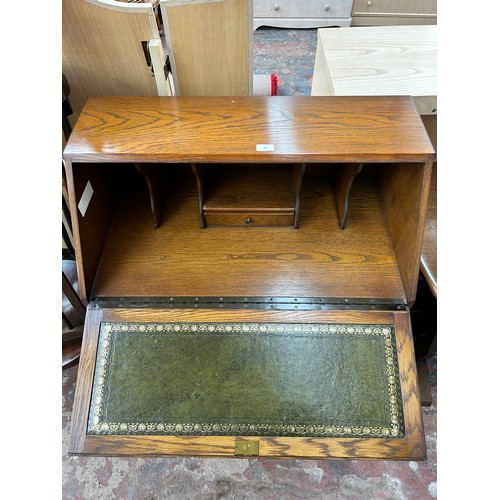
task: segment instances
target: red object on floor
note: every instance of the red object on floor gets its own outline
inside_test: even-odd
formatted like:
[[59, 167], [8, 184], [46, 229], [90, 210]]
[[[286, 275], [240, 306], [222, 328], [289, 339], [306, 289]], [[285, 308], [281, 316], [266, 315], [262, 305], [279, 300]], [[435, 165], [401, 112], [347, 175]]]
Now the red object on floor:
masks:
[[276, 96], [277, 94], [278, 80], [276, 75], [275, 74], [271, 74], [270, 76], [271, 80], [271, 96]]
[[274, 74], [254, 74], [253, 79], [253, 95], [268, 96], [277, 96], [278, 81], [278, 77]]

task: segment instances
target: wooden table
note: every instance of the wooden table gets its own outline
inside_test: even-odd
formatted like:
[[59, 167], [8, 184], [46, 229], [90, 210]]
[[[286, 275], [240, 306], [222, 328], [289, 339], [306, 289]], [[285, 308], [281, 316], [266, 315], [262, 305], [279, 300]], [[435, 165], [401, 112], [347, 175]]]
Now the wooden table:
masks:
[[[435, 153], [410, 97], [254, 97], [93, 97], [88, 99], [64, 151], [74, 231], [80, 291], [88, 306], [75, 401], [70, 449], [71, 454], [241, 457], [244, 443], [256, 444], [251, 456], [288, 458], [425, 459], [425, 445], [409, 312], [416, 296], [426, 205]], [[370, 428], [349, 428], [322, 436], [300, 435], [208, 435], [194, 431], [189, 434], [124, 434], [120, 429], [100, 435], [88, 430], [92, 393], [101, 325], [109, 322], [135, 323], [140, 328], [156, 323], [253, 323], [355, 325], [367, 325], [371, 331], [395, 330], [396, 350], [381, 349], [379, 357], [396, 352], [404, 416], [404, 435], [398, 437], [385, 427], [377, 437], [369, 437]], [[255, 211], [256, 225], [237, 218], [236, 212]], [[336, 208], [340, 216], [349, 204], [349, 220], [335, 216], [337, 198], [345, 202]], [[292, 203], [282, 198], [287, 175]], [[214, 207], [227, 216], [210, 220]], [[237, 181], [246, 184], [246, 191], [231, 188]], [[294, 220], [300, 204], [300, 227]], [[163, 206], [156, 193], [164, 189]], [[270, 211], [275, 217], [263, 220]]]
[[[416, 26], [353, 27], [338, 29], [319, 29], [316, 56], [311, 95], [365, 96], [372, 95], [411, 95], [414, 99], [420, 114], [424, 116], [437, 116], [436, 41], [436, 25]], [[435, 134], [426, 124], [430, 138], [436, 148]]]

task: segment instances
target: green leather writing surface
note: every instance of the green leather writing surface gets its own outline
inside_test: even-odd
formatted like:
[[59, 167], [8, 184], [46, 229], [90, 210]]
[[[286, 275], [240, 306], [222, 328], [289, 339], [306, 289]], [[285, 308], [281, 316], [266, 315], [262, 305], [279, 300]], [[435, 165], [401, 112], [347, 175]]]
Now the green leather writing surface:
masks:
[[293, 324], [270, 323], [101, 323], [88, 429], [88, 434], [289, 436], [400, 437], [404, 436], [404, 426], [394, 329], [392, 325]]

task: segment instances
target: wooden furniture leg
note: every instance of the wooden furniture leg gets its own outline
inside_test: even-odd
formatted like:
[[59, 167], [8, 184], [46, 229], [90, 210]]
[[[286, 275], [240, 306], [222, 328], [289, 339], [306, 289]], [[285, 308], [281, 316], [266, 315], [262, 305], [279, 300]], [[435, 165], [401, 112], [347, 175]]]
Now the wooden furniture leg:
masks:
[[435, 335], [427, 353], [424, 359], [417, 359], [417, 371], [420, 389], [421, 401], [422, 406], [432, 406], [432, 397], [428, 369], [427, 359], [433, 356], [437, 351], [437, 335]]
[[417, 373], [419, 384], [421, 404], [423, 406], [431, 406], [432, 402], [432, 396], [430, 386], [427, 363], [425, 359], [423, 360], [417, 360]]
[[334, 188], [337, 210], [339, 225], [341, 229], [345, 228], [347, 222], [349, 198], [354, 179], [361, 171], [363, 167], [362, 163], [358, 164], [345, 164], [336, 166], [334, 177]]

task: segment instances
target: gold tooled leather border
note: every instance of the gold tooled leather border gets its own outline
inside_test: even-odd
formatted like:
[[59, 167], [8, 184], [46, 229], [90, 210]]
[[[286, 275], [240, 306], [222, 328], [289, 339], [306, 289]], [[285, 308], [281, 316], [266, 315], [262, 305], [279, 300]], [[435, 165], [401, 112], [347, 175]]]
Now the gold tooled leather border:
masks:
[[[220, 435], [249, 436], [263, 435], [268, 436], [325, 437], [348, 437], [395, 438], [404, 436], [404, 422], [394, 325], [325, 324], [271, 323], [194, 323], [185, 322], [163, 323], [146, 323], [102, 322], [100, 330], [99, 343], [87, 434], [100, 435], [199, 435], [203, 436]], [[205, 333], [238, 333], [281, 334], [291, 336], [295, 334], [320, 335], [330, 334], [339, 335], [374, 336], [383, 339], [385, 356], [385, 370], [387, 377], [387, 398], [390, 422], [385, 426], [361, 425], [310, 424], [244, 423], [231, 424], [216, 422], [194, 423], [166, 422], [123, 422], [107, 421], [103, 418], [105, 402], [104, 392], [111, 353], [110, 345], [113, 336], [121, 332]]]

